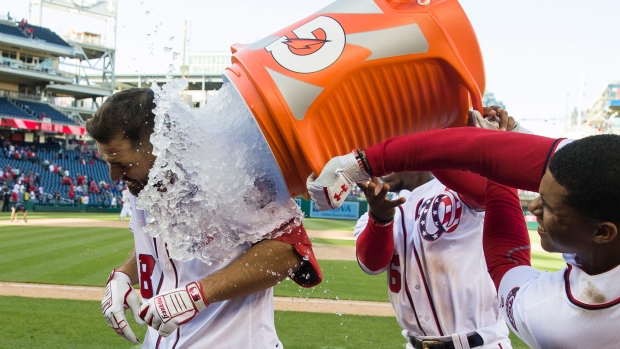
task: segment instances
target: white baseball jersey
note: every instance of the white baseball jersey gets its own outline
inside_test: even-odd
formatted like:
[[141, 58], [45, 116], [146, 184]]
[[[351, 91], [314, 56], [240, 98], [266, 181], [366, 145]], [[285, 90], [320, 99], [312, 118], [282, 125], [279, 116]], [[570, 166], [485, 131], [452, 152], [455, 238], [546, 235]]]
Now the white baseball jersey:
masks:
[[[213, 349], [248, 348], [284, 348], [276, 334], [274, 322], [273, 290], [270, 288], [250, 295], [211, 304], [205, 309], [166, 338], [159, 336], [156, 330], [149, 326], [142, 348], [172, 349], [177, 348]], [[147, 234], [141, 229], [146, 225], [147, 213], [136, 208], [136, 198], [131, 196], [132, 217], [130, 223], [130, 229], [134, 235], [140, 282], [140, 290], [143, 298], [147, 299], [164, 292], [183, 287], [190, 282], [197, 281], [223, 268], [239, 257], [239, 256], [251, 246], [247, 244], [222, 252], [228, 259], [222, 263], [214, 263], [210, 266], [195, 259], [186, 262], [169, 259], [164, 242]]]
[[[483, 213], [467, 206], [455, 192], [449, 190], [435, 178], [406, 195], [406, 190], [399, 193], [407, 198], [407, 202], [399, 207], [394, 218], [394, 249], [392, 261], [382, 270], [371, 272], [359, 262], [363, 270], [371, 275], [387, 271], [389, 296], [401, 327], [419, 336], [440, 337], [476, 331], [484, 340], [483, 348], [511, 348], [508, 329], [500, 313], [495, 288], [487, 270], [482, 247]], [[366, 213], [359, 219], [355, 229], [356, 238], [362, 232], [368, 220]]]
[[588, 274], [580, 268], [574, 259], [574, 255], [564, 255], [568, 268], [553, 273], [540, 271], [528, 266], [518, 266], [508, 271], [501, 280], [499, 294], [501, 310], [515, 334], [532, 348], [558, 349], [573, 348], [620, 348], [620, 288], [618, 283], [620, 279], [620, 265], [604, 273], [593, 275]]

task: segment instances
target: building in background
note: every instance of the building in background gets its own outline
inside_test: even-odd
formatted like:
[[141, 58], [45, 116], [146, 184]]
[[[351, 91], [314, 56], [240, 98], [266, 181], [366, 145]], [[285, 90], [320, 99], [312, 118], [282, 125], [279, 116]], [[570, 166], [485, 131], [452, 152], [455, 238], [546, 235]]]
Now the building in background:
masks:
[[489, 106], [496, 105], [502, 108], [502, 109], [506, 109], [505, 105], [502, 101], [498, 101], [495, 96], [494, 93], [490, 92], [486, 92], [483, 97], [482, 100], [483, 106]]

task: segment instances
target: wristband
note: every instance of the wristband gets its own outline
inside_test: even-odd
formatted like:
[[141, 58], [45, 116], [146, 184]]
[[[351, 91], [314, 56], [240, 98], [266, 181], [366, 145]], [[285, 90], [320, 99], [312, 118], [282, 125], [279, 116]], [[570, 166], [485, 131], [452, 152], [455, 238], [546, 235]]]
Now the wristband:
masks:
[[379, 226], [383, 227], [391, 225], [394, 221], [394, 219], [393, 217], [388, 220], [382, 220], [378, 218], [370, 211], [368, 211], [369, 217], [373, 224]]
[[354, 149], [353, 152], [355, 154], [355, 158], [356, 158], [361, 169], [369, 175], [369, 177], [372, 177], [372, 172], [366, 158], [360, 149], [358, 148], [359, 149]]

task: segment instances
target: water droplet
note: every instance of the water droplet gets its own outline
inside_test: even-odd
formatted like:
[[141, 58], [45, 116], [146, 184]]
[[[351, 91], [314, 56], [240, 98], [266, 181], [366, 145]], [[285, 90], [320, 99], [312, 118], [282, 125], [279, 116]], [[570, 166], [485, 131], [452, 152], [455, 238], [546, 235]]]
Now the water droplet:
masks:
[[149, 15], [150, 11], [145, 11], [145, 15]]
[[172, 51], [172, 47], [165, 47], [164, 46], [163, 51], [167, 53]]
[[149, 37], [152, 35], [149, 33], [147, 33], [146, 36]]
[[168, 39], [171, 41], [172, 41], [176, 38], [173, 36], [172, 36]]

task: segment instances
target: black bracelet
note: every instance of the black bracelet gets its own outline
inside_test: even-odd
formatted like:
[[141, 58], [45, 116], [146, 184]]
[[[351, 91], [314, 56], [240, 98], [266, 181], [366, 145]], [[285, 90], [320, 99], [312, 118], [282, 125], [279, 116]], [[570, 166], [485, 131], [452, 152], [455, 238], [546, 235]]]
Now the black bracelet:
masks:
[[371, 219], [371, 220], [375, 225], [383, 227], [388, 226], [394, 222], [394, 218], [393, 217], [388, 220], [382, 220], [378, 218], [370, 211], [368, 211], [369, 218]]
[[355, 156], [363, 171], [371, 177], [373, 176], [369, 165], [366, 158], [362, 152], [358, 147], [356, 150], [355, 148], [356, 155], [357, 156]]

